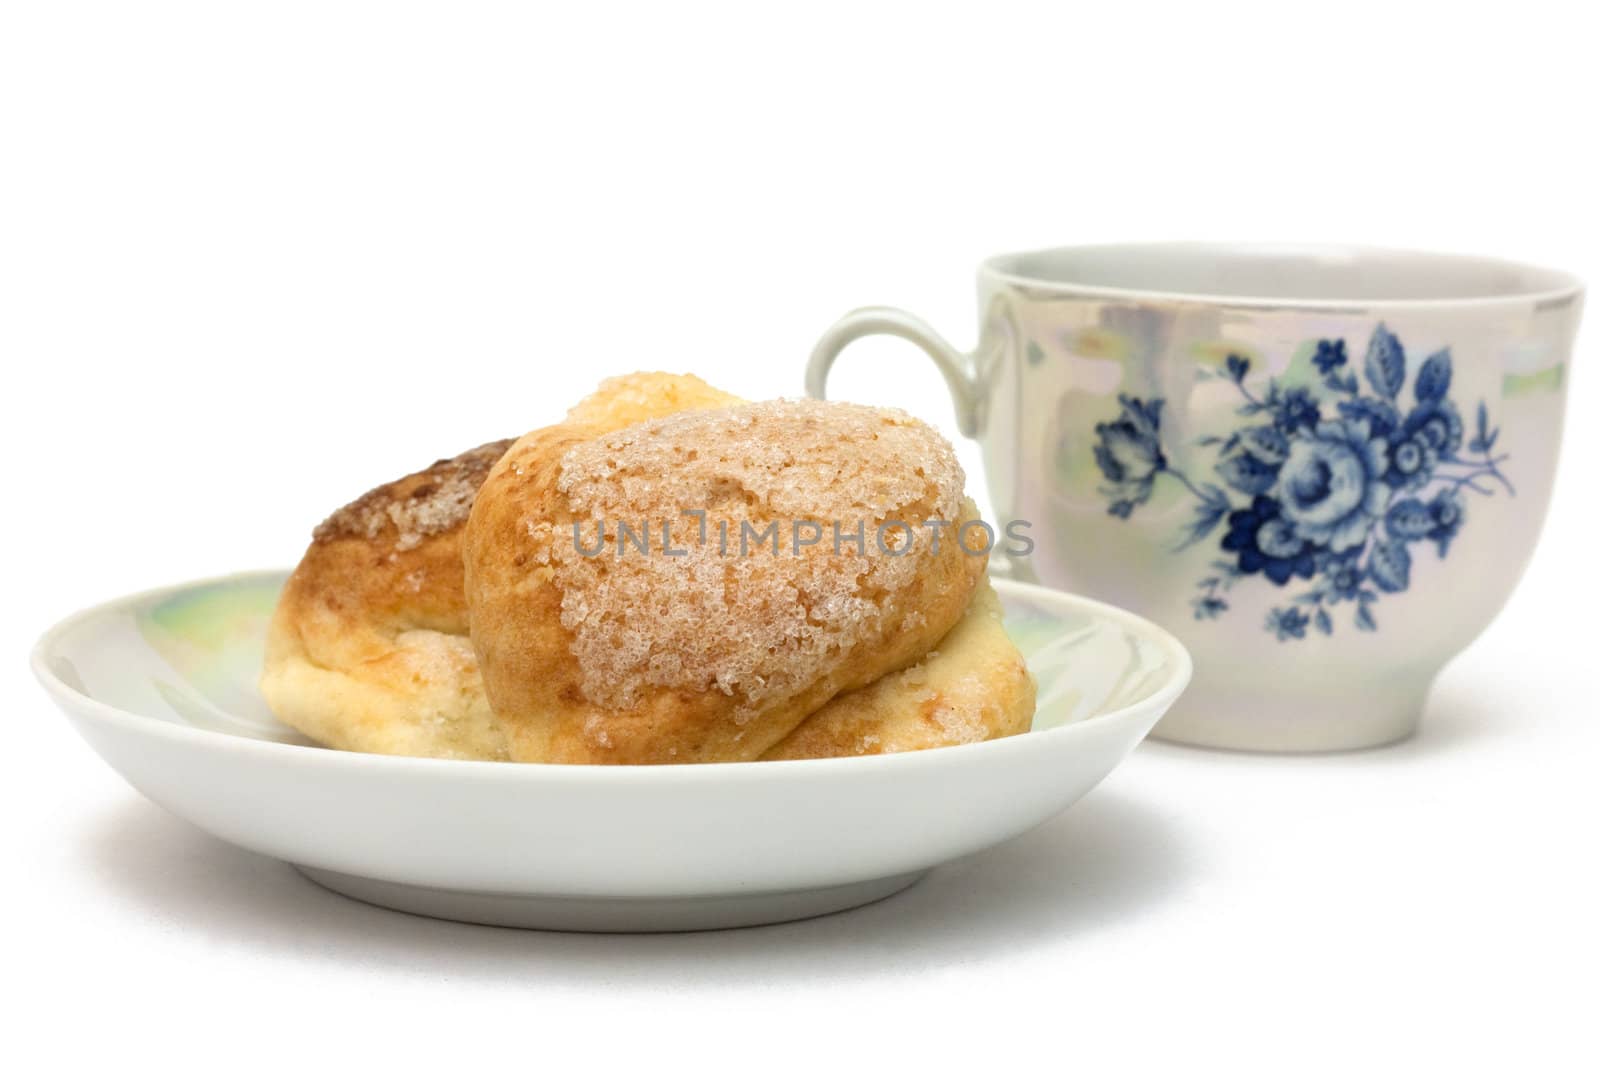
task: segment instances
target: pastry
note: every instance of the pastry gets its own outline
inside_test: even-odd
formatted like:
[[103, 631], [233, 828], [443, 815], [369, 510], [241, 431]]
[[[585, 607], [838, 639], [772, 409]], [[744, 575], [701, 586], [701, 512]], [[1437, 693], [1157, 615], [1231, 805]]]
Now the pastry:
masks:
[[486, 701], [468, 631], [459, 541], [472, 500], [492, 465], [512, 442], [508, 440], [487, 444], [370, 491], [320, 523], [303, 558], [286, 583], [269, 628], [262, 692], [279, 719], [315, 740], [332, 747], [376, 753], [504, 760], [506, 746]]
[[1035, 693], [1021, 656], [1006, 635], [984, 573], [983, 531], [959, 527], [976, 518], [950, 447], [927, 427], [899, 413], [812, 401], [747, 405], [690, 375], [636, 374], [608, 380], [557, 425], [475, 449], [373, 490], [322, 522], [281, 597], [270, 628], [262, 691], [278, 717], [324, 745], [356, 751], [465, 759], [613, 763], [812, 758], [892, 752], [966, 743], [1027, 730]]
[[[499, 725], [490, 711], [469, 637], [459, 540], [473, 499], [490, 468], [512, 442], [504, 440], [482, 446], [373, 490], [336, 512], [316, 528], [308, 550], [286, 584], [270, 625], [261, 689], [275, 716], [309, 737], [331, 747], [364, 752], [501, 761], [509, 757]], [[737, 399], [689, 375], [635, 374], [609, 380], [568, 415], [577, 424], [608, 430], [679, 410], [736, 403]]]
[[777, 401], [671, 415], [612, 432], [574, 420], [525, 435], [496, 463], [475, 502], [462, 545], [472, 639], [512, 760], [619, 764], [759, 759], [833, 698], [918, 663], [958, 624], [984, 576], [987, 543], [963, 490], [964, 476], [948, 443], [929, 427], [901, 413], [822, 401]]

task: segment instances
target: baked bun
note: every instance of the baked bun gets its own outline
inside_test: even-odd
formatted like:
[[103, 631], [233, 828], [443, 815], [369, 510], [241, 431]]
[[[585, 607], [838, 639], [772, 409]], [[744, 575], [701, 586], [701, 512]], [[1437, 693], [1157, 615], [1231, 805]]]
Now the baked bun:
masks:
[[592, 435], [617, 430], [654, 419], [683, 412], [719, 409], [745, 403], [741, 398], [713, 387], [695, 375], [660, 372], [638, 372], [605, 379], [594, 392], [569, 410], [564, 424], [584, 428], [584, 432]]
[[333, 514], [315, 530], [311, 545], [284, 587], [269, 628], [262, 692], [277, 718], [317, 741], [335, 748], [377, 753], [491, 760], [506, 758], [506, 746], [485, 697], [468, 632], [460, 549], [461, 533], [473, 499], [489, 470], [512, 442], [489, 443], [373, 490]]
[[[961, 552], [956, 525], [976, 518], [949, 447], [928, 428], [897, 413], [811, 402], [733, 407], [743, 402], [692, 376], [648, 373], [609, 379], [555, 427], [475, 449], [373, 490], [324, 521], [284, 590], [270, 627], [262, 691], [278, 718], [328, 746], [365, 752], [469, 759], [586, 762], [671, 762], [847, 756], [953, 745], [1025, 731], [1031, 722], [1034, 684], [999, 621], [998, 602], [983, 579], [982, 535], [970, 530]], [[615, 556], [620, 518], [637, 531], [648, 521], [654, 554], [637, 560], [631, 531], [622, 558]], [[781, 533], [739, 558], [740, 521], [756, 535], [778, 520]], [[874, 532], [884, 525], [891, 550], [904, 529], [915, 535], [903, 557], [879, 550]], [[818, 543], [795, 546], [796, 520], [820, 525]], [[859, 521], [871, 541], [832, 543], [832, 522], [848, 535]], [[480, 491], [486, 498], [469, 548], [468, 516]], [[605, 551], [591, 559], [597, 519], [606, 519]], [[681, 516], [686, 507], [704, 511], [708, 539], [698, 545], [698, 519]], [[475, 599], [470, 613], [464, 559], [473, 560]], [[719, 523], [730, 523], [733, 559], [720, 547]], [[937, 554], [926, 522], [946, 522]], [[474, 639], [493, 668], [487, 689]], [[672, 543], [663, 547], [661, 519], [673, 522]]]
[[[460, 542], [471, 503], [489, 471], [512, 443], [509, 439], [488, 444], [377, 488], [336, 512], [314, 531], [312, 543], [284, 588], [270, 626], [261, 690], [277, 718], [329, 747], [375, 753], [485, 760], [507, 760], [507, 746], [487, 700], [469, 637]], [[568, 415], [576, 424], [611, 429], [674, 412], [739, 402], [691, 375], [644, 373], [610, 379]]]
[[[753, 760], [766, 754], [833, 698], [918, 663], [961, 621], [984, 574], [988, 543], [963, 492], [964, 476], [948, 443], [930, 428], [902, 413], [823, 401], [777, 401], [671, 415], [615, 430], [602, 418], [580, 416], [521, 438], [495, 465], [476, 498], [462, 544], [471, 637], [511, 759], [532, 762], [645, 763]], [[803, 754], [822, 754], [826, 724]]]

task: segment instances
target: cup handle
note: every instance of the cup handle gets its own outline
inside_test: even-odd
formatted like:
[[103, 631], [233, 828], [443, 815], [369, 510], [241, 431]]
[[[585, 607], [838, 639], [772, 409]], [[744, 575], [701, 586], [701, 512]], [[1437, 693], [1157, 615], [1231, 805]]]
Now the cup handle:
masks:
[[878, 334], [900, 337], [918, 346], [931, 358], [942, 374], [950, 391], [960, 432], [969, 437], [976, 437], [980, 429], [980, 387], [973, 358], [961, 353], [942, 338], [923, 320], [905, 311], [888, 307], [866, 307], [849, 312], [824, 332], [810, 355], [806, 371], [806, 391], [812, 398], [825, 399], [827, 374], [842, 350], [852, 342], [866, 336]]

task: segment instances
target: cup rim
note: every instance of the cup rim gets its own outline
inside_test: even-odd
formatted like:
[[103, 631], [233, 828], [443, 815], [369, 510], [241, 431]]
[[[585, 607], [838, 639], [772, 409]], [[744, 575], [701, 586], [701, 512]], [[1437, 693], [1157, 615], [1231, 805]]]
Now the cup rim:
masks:
[[[1320, 242], [1148, 241], [1053, 246], [998, 254], [983, 260], [978, 275], [1020, 288], [1092, 298], [1218, 306], [1248, 309], [1271, 308], [1352, 311], [1507, 305], [1555, 306], [1583, 296], [1584, 282], [1572, 273], [1509, 259], [1382, 246]], [[1361, 298], [1279, 296], [1191, 291], [1180, 288], [1145, 287], [1058, 280], [1029, 272], [1020, 265], [1025, 260], [1051, 256], [1136, 252], [1158, 256], [1163, 252], [1191, 255], [1209, 250], [1219, 258], [1272, 254], [1309, 260], [1317, 258], [1409, 259], [1418, 263], [1523, 275], [1531, 281], [1526, 289], [1505, 293], [1453, 296]]]

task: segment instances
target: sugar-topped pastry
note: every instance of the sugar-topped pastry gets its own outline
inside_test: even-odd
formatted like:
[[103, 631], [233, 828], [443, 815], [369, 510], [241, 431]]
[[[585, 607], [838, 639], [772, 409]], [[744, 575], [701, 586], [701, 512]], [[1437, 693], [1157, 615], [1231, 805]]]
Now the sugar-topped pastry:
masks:
[[328, 746], [375, 753], [526, 762], [657, 763], [854, 756], [962, 744], [1026, 731], [1033, 715], [1034, 685], [1001, 623], [998, 602], [984, 577], [988, 543], [948, 442], [901, 412], [816, 401], [745, 403], [691, 376], [645, 373], [610, 379], [554, 426], [469, 451], [369, 492], [322, 522], [282, 595], [269, 634], [263, 693], [279, 718]]
[[672, 415], [601, 435], [570, 423], [533, 432], [508, 449], [477, 496], [463, 545], [471, 630], [490, 698], [514, 760], [622, 763], [723, 761], [759, 759], [832, 699], [918, 663], [958, 624], [983, 578], [988, 544], [963, 490], [964, 476], [948, 443], [928, 426], [900, 412], [820, 400], [766, 402]]
[[[469, 633], [459, 541], [470, 507], [490, 468], [513, 442], [508, 439], [481, 446], [375, 489], [337, 511], [316, 528], [309, 548], [283, 590], [269, 629], [262, 692], [278, 719], [330, 747], [376, 753], [488, 760], [508, 759], [506, 744], [486, 698]], [[733, 404], [738, 399], [688, 375], [636, 374], [610, 380], [572, 412], [572, 418], [607, 430], [683, 409]]]
[[459, 541], [473, 498], [492, 465], [512, 442], [508, 440], [487, 444], [370, 491], [317, 526], [304, 557], [284, 587], [269, 630], [262, 692], [277, 717], [302, 733], [332, 747], [379, 753], [481, 759], [505, 759], [505, 744], [485, 698], [468, 630]]

